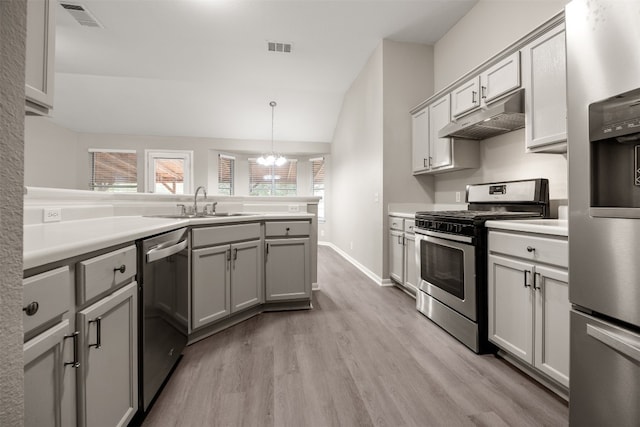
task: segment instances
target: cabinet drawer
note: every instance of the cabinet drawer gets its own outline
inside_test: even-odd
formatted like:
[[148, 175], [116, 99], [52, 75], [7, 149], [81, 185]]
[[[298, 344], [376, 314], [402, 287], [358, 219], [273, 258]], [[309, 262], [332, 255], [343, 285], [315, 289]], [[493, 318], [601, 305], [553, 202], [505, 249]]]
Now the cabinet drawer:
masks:
[[404, 219], [397, 217], [389, 217], [388, 219], [388, 223], [389, 229], [398, 230], [403, 230], [404, 225]]
[[287, 221], [285, 222], [266, 222], [265, 226], [266, 228], [266, 237], [285, 236], [308, 236], [310, 233], [310, 223], [306, 221]]
[[82, 261], [77, 264], [77, 304], [82, 304], [100, 295], [116, 288], [129, 279], [135, 276], [136, 272], [136, 247], [132, 245], [85, 261]]
[[568, 243], [566, 239], [557, 239], [535, 235], [517, 234], [494, 231], [490, 231], [489, 236], [489, 251], [515, 256], [529, 260], [550, 264], [563, 267], [568, 267]]
[[224, 226], [199, 228], [193, 229], [192, 234], [192, 247], [208, 246], [228, 243], [236, 241], [252, 240], [260, 238], [260, 227], [259, 223], [251, 223], [249, 224], [244, 224]]
[[23, 310], [23, 319], [24, 333], [26, 334], [38, 327], [60, 316], [69, 309], [70, 301], [70, 294], [72, 283], [71, 274], [68, 266], [58, 268], [23, 280], [23, 307], [30, 310]]
[[415, 224], [415, 220], [405, 219], [404, 222], [404, 230], [406, 233], [410, 233], [413, 234], [414, 232]]

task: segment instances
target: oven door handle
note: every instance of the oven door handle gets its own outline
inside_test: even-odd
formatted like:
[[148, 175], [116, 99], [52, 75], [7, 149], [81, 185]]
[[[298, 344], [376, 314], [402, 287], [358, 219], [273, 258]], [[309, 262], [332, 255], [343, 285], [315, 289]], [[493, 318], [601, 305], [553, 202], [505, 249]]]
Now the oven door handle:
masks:
[[437, 232], [429, 230], [420, 230], [416, 229], [416, 233], [432, 237], [442, 238], [443, 239], [472, 244], [474, 239], [471, 237], [459, 235]]
[[168, 247], [162, 248], [156, 248], [149, 250], [146, 254], [146, 259], [147, 263], [149, 263], [168, 257], [177, 253], [181, 251], [187, 247], [188, 243], [186, 239], [181, 241], [174, 245]]

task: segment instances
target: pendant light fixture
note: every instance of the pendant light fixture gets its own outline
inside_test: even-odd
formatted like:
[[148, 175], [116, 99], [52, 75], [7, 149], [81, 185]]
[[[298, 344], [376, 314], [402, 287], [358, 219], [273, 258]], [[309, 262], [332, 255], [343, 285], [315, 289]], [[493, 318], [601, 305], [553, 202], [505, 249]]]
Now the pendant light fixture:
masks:
[[277, 105], [276, 101], [271, 101], [269, 104], [272, 110], [271, 137], [271, 152], [266, 155], [262, 155], [257, 159], [257, 163], [264, 166], [281, 166], [285, 164], [287, 160], [284, 156], [276, 154], [274, 151], [274, 112]]

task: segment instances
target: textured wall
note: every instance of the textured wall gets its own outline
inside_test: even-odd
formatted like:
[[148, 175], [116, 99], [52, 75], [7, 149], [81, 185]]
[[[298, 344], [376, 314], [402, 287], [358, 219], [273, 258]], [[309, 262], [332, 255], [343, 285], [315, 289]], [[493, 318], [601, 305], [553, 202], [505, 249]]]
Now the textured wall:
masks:
[[26, 0], [0, 0], [0, 234], [3, 240], [0, 246], [0, 262], [2, 266], [0, 280], [0, 426], [18, 426], [23, 424], [23, 385], [22, 330], [22, 250], [23, 172], [24, 92], [24, 65], [26, 10]]

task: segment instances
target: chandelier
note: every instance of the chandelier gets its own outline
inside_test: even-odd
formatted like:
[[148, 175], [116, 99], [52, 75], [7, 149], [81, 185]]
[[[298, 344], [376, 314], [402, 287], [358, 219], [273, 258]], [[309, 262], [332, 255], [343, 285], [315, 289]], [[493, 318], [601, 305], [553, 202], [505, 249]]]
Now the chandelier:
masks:
[[261, 155], [257, 160], [257, 163], [264, 166], [280, 166], [284, 165], [288, 161], [285, 157], [274, 152], [274, 111], [277, 104], [275, 101], [271, 101], [269, 104], [272, 110], [271, 136], [271, 152], [265, 155]]

